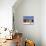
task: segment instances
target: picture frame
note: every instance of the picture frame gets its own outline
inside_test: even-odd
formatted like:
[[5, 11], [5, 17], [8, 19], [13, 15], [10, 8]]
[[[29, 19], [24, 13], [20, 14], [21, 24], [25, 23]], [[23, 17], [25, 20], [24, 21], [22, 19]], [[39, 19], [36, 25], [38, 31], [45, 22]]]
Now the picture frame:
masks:
[[23, 24], [30, 24], [30, 25], [34, 24], [34, 16], [23, 16]]

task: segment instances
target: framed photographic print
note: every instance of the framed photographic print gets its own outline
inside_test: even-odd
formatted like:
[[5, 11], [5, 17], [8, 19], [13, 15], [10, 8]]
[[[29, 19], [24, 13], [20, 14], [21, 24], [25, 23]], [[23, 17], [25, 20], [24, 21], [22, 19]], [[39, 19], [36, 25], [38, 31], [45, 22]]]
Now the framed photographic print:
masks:
[[32, 24], [30, 25], [34, 24], [34, 16], [23, 16], [23, 24]]

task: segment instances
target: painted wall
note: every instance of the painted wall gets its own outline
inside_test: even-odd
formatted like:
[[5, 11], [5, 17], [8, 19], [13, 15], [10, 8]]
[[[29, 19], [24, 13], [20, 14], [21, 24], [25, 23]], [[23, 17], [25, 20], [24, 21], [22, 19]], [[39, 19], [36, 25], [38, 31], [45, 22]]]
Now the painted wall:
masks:
[[[41, 33], [40, 35], [41, 31], [41, 22], [40, 24], [41, 20], [40, 22], [41, 16], [40, 18], [41, 14], [41, 0], [22, 0], [22, 1], [19, 5], [17, 4], [15, 5], [13, 6], [13, 10], [15, 22], [14, 21], [15, 27], [18, 31], [18, 32], [22, 32], [25, 39], [26, 38], [31, 39], [35, 41], [36, 46], [41, 46]], [[23, 16], [34, 16], [34, 24], [32, 25], [24, 25], [23, 22]], [[17, 8], [16, 6], [17, 5]]]

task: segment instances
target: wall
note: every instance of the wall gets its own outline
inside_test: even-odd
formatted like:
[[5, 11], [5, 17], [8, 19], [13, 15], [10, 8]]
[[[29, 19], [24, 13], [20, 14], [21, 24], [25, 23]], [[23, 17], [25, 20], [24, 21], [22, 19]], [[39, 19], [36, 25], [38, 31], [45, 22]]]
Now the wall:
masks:
[[[0, 28], [3, 27], [4, 28], [5, 27], [9, 29], [10, 31], [12, 28], [12, 7], [16, 1], [17, 0], [0, 0]], [[5, 38], [5, 36], [10, 35], [10, 33], [7, 29], [7, 32], [3, 31], [4, 32], [0, 34], [1, 37], [0, 38]], [[2, 29], [0, 29], [0, 32], [2, 32]], [[3, 30], [4, 30], [4, 29], [3, 28]], [[9, 37], [8, 36], [8, 38], [9, 38]]]
[[46, 46], [46, 0], [42, 0], [41, 3], [41, 36], [42, 46]]
[[[28, 34], [30, 34], [31, 37], [31, 40], [33, 38], [35, 39], [35, 41], [38, 40], [36, 38], [38, 38], [36, 37], [36, 34], [35, 34], [36, 32], [40, 32], [41, 31], [41, 37], [42, 38], [41, 41], [42, 41], [42, 46], [46, 46], [46, 36], [45, 36], [46, 35], [46, 0], [41, 0], [41, 4], [42, 6], [41, 6], [42, 7], [41, 10], [42, 10], [42, 15], [41, 15], [41, 19], [40, 20], [41, 20], [41, 22], [42, 23], [41, 26], [42, 27], [40, 31], [35, 31], [38, 30], [36, 27], [34, 31], [32, 30], [31, 32], [29, 28], [31, 27], [31, 29], [32, 29], [32, 27], [33, 27], [33, 30], [35, 26], [30, 26], [30, 25], [23, 25], [23, 22], [22, 22], [18, 24], [16, 28], [17, 28], [17, 30], [19, 30], [20, 32], [23, 32], [25, 36], [28, 36], [25, 33], [27, 33], [28, 32]], [[13, 6], [13, 4], [16, 2], [16, 0], [0, 0], [0, 26], [3, 26], [4, 27], [4, 26], [9, 28], [12, 28], [12, 6]], [[35, 19], [35, 25], [37, 24], [37, 25], [39, 25], [38, 29], [40, 26], [38, 23], [36, 23], [37, 20], [39, 20], [39, 19], [36, 19], [37, 17], [39, 17], [39, 16], [37, 16], [37, 14], [35, 15], [35, 12], [32, 11], [35, 11], [36, 9], [35, 9], [35, 4], [33, 4], [33, 1], [35, 3], [36, 0], [32, 0], [32, 4], [33, 6], [30, 7], [34, 7], [32, 9], [34, 8], [35, 10], [31, 10], [31, 12], [27, 12], [26, 15], [33, 15], [33, 13], [34, 13], [35, 16], [36, 17]], [[21, 19], [23, 18], [22, 16], [25, 15], [24, 13], [21, 17]], [[40, 6], [38, 3], [39, 1], [37, 0], [37, 4], [36, 5], [38, 4]], [[24, 7], [27, 7], [25, 9], [28, 8], [28, 5]], [[19, 16], [16, 17], [19, 17], [21, 15], [19, 14]], [[27, 29], [24, 29], [25, 26]], [[37, 9], [39, 9], [37, 5]], [[18, 18], [17, 20], [20, 19], [20, 18]], [[24, 5], [27, 5], [24, 3]], [[24, 30], [27, 30], [24, 32]], [[32, 14], [31, 12], [33, 12]], [[39, 37], [39, 39], [41, 38]], [[23, 9], [23, 6], [22, 9]], [[24, 12], [25, 10], [22, 13]], [[40, 13], [38, 14], [39, 15]], [[32, 32], [35, 32], [35, 33]], [[22, 11], [20, 10], [20, 11]], [[17, 15], [15, 14], [15, 15]], [[21, 21], [23, 21], [21, 20]], [[19, 25], [19, 27], [18, 26]], [[29, 10], [29, 9], [28, 9]], [[20, 12], [21, 13], [21, 12]], [[37, 12], [36, 13], [37, 13]], [[30, 13], [30, 14], [29, 13]], [[36, 17], [37, 16], [37, 17]], [[20, 22], [20, 21], [19, 21]], [[19, 25], [20, 24], [20, 25]], [[29, 30], [28, 29], [29, 29]], [[28, 31], [29, 31], [29, 32]], [[31, 35], [32, 34], [32, 35]], [[34, 37], [33, 36], [34, 36]], [[38, 42], [37, 43], [38, 43]]]
[[12, 29], [12, 8], [13, 4], [17, 1], [15, 0], [0, 0], [0, 27], [6, 27], [10, 29]]
[[[41, 31], [41, 25], [40, 20], [41, 16], [40, 18], [41, 14], [41, 0], [23, 0], [18, 6], [17, 4], [15, 5], [13, 7], [14, 16], [15, 22], [14, 21], [15, 27], [16, 30], [17, 28], [18, 32], [22, 32], [25, 39], [26, 38], [31, 39], [35, 41], [36, 46], [41, 46], [41, 33], [40, 35]], [[34, 16], [34, 24], [32, 25], [24, 25], [23, 22], [23, 16]], [[17, 5], [17, 8], [16, 6]]]

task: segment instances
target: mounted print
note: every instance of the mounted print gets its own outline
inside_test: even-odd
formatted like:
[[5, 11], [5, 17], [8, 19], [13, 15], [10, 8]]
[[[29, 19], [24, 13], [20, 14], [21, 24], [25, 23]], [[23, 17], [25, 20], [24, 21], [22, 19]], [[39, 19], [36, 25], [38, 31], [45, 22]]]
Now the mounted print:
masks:
[[23, 16], [23, 24], [32, 24], [30, 25], [34, 24], [34, 16]]

